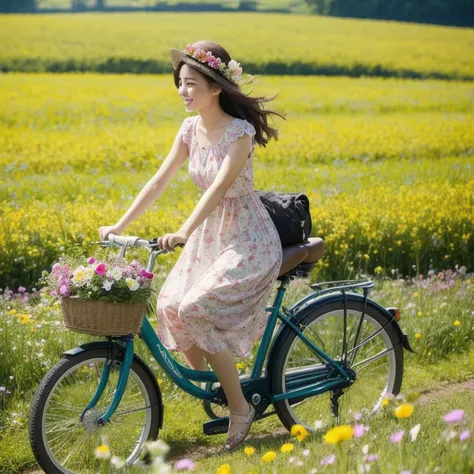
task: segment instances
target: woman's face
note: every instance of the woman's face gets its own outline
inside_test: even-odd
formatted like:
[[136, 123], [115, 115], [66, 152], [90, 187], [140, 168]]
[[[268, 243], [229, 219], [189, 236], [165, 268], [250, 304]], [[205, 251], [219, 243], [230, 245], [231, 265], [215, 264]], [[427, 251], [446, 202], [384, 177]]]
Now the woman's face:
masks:
[[197, 110], [208, 107], [213, 101], [218, 99], [218, 94], [221, 89], [211, 88], [204, 75], [198, 71], [185, 64], [180, 68], [179, 79], [179, 93], [185, 104], [185, 108], [188, 110]]

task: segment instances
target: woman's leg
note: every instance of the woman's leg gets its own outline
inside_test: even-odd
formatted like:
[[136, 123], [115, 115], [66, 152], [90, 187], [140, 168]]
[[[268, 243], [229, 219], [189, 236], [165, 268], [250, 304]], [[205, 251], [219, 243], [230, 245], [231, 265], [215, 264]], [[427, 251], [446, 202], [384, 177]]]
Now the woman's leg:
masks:
[[[249, 427], [245, 416], [249, 414], [252, 410], [245, 398], [242, 391], [234, 357], [228, 348], [215, 354], [210, 353], [194, 345], [188, 351], [184, 352], [186, 358], [191, 365], [197, 367], [201, 364], [205, 357], [211, 366], [219, 381], [225, 393], [227, 400], [230, 413], [230, 422], [227, 437], [226, 449], [232, 449], [243, 441], [242, 433], [246, 432]], [[204, 358], [201, 359], [199, 355]]]
[[208, 365], [203, 355], [202, 351], [198, 346], [192, 345], [190, 349], [186, 351], [182, 351], [190, 367], [195, 370], [208, 371]]
[[237, 369], [235, 360], [233, 355], [228, 348], [215, 354], [205, 352], [205, 356], [217, 377], [226, 395], [228, 406], [230, 411], [236, 414], [241, 414], [245, 415], [249, 413], [249, 406], [243, 394]]

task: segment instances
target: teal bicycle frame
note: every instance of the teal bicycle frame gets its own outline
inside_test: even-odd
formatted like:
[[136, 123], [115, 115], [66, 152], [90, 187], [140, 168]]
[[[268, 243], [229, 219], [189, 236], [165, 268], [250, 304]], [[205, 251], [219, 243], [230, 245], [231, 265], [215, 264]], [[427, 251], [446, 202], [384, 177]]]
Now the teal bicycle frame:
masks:
[[[293, 317], [295, 312], [302, 304], [323, 294], [349, 288], [364, 288], [365, 299], [370, 288], [374, 287], [372, 280], [346, 280], [338, 282], [323, 282], [310, 287], [320, 289], [305, 297], [287, 309], [281, 305], [290, 277], [284, 277], [278, 290], [273, 306], [265, 307], [266, 311], [271, 311], [267, 323], [250, 376], [241, 382], [244, 395], [258, 391], [260, 401], [264, 397], [267, 403], [256, 404], [257, 418], [261, 416], [268, 406], [274, 402], [286, 399], [299, 400], [333, 390], [347, 387], [355, 381], [355, 373], [332, 358], [308, 339], [300, 330]], [[273, 333], [278, 319], [297, 333], [299, 338], [327, 363], [314, 369], [305, 368], [287, 376], [287, 392], [279, 394], [272, 394], [267, 374], [262, 376], [263, 365], [269, 351]], [[160, 340], [145, 314], [140, 330], [139, 337], [143, 340], [155, 359], [177, 386], [194, 397], [211, 401], [221, 405], [226, 403], [225, 395], [222, 389], [206, 390], [195, 385], [190, 381], [205, 382], [219, 382], [213, 371], [198, 371], [184, 366], [174, 359]], [[102, 427], [111, 417], [119, 405], [127, 383], [132, 362], [135, 355], [133, 334], [121, 337], [108, 337], [109, 343], [114, 347], [113, 341], [119, 344], [124, 353], [114, 397], [106, 412], [96, 421]], [[97, 389], [90, 403], [85, 407], [81, 416], [81, 421], [88, 410], [92, 409], [98, 402], [107, 384], [111, 366], [110, 361], [104, 367]], [[104, 342], [91, 342], [64, 353], [72, 356]], [[152, 273], [156, 254], [167, 253], [165, 250], [150, 250], [151, 254], [147, 269]], [[326, 283], [343, 283], [343, 285], [322, 290], [320, 286]], [[125, 251], [125, 245], [122, 249], [122, 257]], [[283, 307], [283, 313], [279, 311]]]

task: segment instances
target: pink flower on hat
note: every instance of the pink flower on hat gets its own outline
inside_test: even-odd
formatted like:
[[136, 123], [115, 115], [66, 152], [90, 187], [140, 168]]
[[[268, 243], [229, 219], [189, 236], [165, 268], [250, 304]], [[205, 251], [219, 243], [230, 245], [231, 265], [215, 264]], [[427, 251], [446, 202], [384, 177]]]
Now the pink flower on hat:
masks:
[[229, 62], [227, 66], [220, 58], [213, 55], [211, 51], [206, 52], [200, 48], [195, 48], [189, 43], [184, 50], [187, 55], [197, 60], [222, 73], [227, 79], [237, 81], [242, 73], [243, 69], [238, 62], [232, 59]]

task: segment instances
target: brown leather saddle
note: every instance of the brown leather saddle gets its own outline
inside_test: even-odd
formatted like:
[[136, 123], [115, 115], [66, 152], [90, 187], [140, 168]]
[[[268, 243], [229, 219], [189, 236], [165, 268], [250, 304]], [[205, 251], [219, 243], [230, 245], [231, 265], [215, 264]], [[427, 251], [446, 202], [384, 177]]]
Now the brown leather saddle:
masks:
[[279, 275], [277, 279], [282, 280], [286, 277], [290, 276], [297, 277], [307, 277], [318, 260], [324, 256], [324, 248], [323, 239], [318, 237], [310, 237], [305, 242], [289, 246], [283, 248], [283, 257]]

